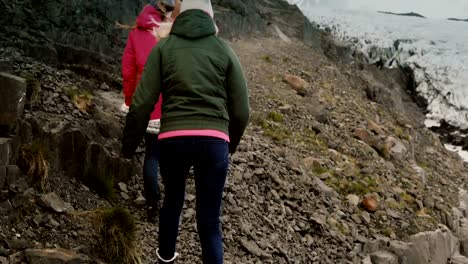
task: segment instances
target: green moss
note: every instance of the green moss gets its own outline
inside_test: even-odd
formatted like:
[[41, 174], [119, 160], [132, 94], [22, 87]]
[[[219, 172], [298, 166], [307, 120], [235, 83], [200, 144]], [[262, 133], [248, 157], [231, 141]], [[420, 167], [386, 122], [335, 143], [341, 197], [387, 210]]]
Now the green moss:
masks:
[[320, 175], [328, 172], [328, 169], [327, 169], [320, 165], [314, 165], [312, 169], [313, 173], [316, 175]]
[[273, 121], [278, 123], [282, 123], [284, 121], [284, 117], [283, 114], [279, 113], [275, 111], [273, 111], [268, 114], [268, 118]]
[[403, 203], [399, 203], [395, 201], [390, 201], [392, 202], [387, 202], [387, 206], [391, 209], [396, 210], [400, 210], [404, 208], [404, 204]]
[[415, 201], [414, 197], [410, 195], [405, 192], [401, 194], [400, 195], [400, 199], [401, 201], [406, 203], [407, 204], [411, 204]]
[[83, 89], [79, 89], [75, 87], [71, 86], [73, 87], [66, 87], [65, 90], [70, 99], [72, 100], [75, 105], [79, 110], [83, 112], [87, 112], [89, 111], [92, 104], [93, 96], [92, 92], [88, 90]]
[[388, 228], [384, 228], [382, 231], [382, 234], [385, 236], [389, 237], [394, 233], [392, 229], [390, 227], [386, 227]]
[[91, 178], [91, 182], [90, 184], [92, 189], [96, 191], [98, 195], [104, 198], [109, 200], [113, 200], [115, 197], [114, 180], [112, 176], [104, 175], [93, 175], [95, 176]]
[[368, 187], [363, 184], [359, 182], [353, 182], [350, 187], [349, 190], [349, 192], [354, 194], [361, 195], [368, 193], [369, 190]]
[[261, 59], [266, 62], [268, 63], [272, 63], [272, 59], [270, 55], [266, 55], [261, 58]]
[[283, 128], [272, 126], [268, 126], [270, 127], [264, 128], [264, 134], [269, 137], [276, 141], [284, 141], [290, 138], [291, 132], [290, 134], [289, 130]]
[[338, 231], [342, 234], [347, 235], [349, 232], [350, 231], [346, 229], [343, 224], [342, 224], [338, 222], [337, 227]]
[[335, 189], [339, 193], [343, 195], [354, 194], [358, 195], [363, 196], [369, 193], [375, 192], [378, 188], [377, 184], [375, 180], [368, 180], [362, 179], [360, 180], [348, 181], [348, 179], [338, 179], [335, 177], [330, 178], [325, 181], [327, 185]]
[[429, 165], [427, 164], [429, 163], [423, 162], [419, 162], [416, 164], [424, 170], [424, 171], [429, 172], [431, 171], [431, 169]]
[[264, 120], [264, 118], [261, 113], [257, 112], [253, 112], [250, 119], [252, 124], [260, 126], [262, 126], [262, 124]]
[[394, 131], [396, 136], [400, 138], [401, 139], [403, 139], [409, 141], [410, 139], [410, 135], [406, 133], [403, 129], [404, 128], [399, 127], [395, 127]]

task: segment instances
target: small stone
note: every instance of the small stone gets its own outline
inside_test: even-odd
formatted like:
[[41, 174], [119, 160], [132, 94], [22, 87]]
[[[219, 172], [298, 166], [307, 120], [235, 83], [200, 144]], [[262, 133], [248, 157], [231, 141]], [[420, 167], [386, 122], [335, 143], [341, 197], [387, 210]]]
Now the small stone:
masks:
[[22, 194], [18, 194], [11, 199], [11, 203], [14, 208], [18, 208], [26, 205], [27, 203], [28, 205], [29, 200], [28, 196]]
[[329, 219], [328, 217], [328, 222], [330, 226], [335, 227], [338, 225], [338, 221], [335, 219], [331, 217]]
[[388, 137], [385, 143], [385, 144], [387, 147], [387, 149], [391, 150], [391, 152], [395, 154], [399, 154], [406, 153], [407, 151], [406, 147], [403, 145], [401, 141], [392, 137]]
[[186, 200], [190, 202], [195, 200], [196, 196], [191, 194], [187, 194], [186, 196]]
[[187, 209], [184, 215], [184, 218], [188, 218], [188, 219], [192, 217], [196, 214], [195, 210], [191, 208]]
[[366, 225], [370, 224], [371, 220], [370, 214], [367, 212], [362, 212], [361, 217], [362, 221], [366, 224], [368, 224]]
[[424, 206], [429, 209], [430, 209], [434, 208], [434, 204], [435, 204], [433, 199], [430, 197], [425, 197], [424, 200]]
[[419, 210], [425, 209], [424, 208], [424, 206], [422, 201], [418, 199], [416, 199], [415, 202], [417, 205]]
[[348, 195], [347, 198], [348, 204], [352, 206], [353, 207], [357, 207], [359, 204], [360, 200], [359, 196], [352, 194]]
[[303, 162], [304, 167], [309, 170], [319, 171], [323, 171], [324, 169], [322, 166], [322, 165], [319, 160], [313, 157], [308, 157], [304, 159], [303, 158], [302, 164]]
[[271, 258], [272, 256], [263, 251], [254, 241], [248, 240], [244, 240], [244, 238], [241, 242], [242, 246], [250, 253], [258, 257], [260, 257]]
[[140, 192], [139, 195], [135, 200], [135, 202], [134, 200], [135, 204], [141, 206], [146, 204], [146, 200]]
[[375, 212], [377, 210], [378, 206], [378, 200], [373, 197], [368, 197], [364, 198], [361, 204], [364, 209], [369, 212]]
[[41, 225], [44, 221], [44, 216], [40, 214], [37, 214], [39, 215], [35, 215], [33, 218], [33, 222], [38, 226]]
[[[11, 255], [9, 255], [9, 264], [17, 264], [22, 263], [22, 252], [19, 252], [15, 253]], [[39, 263], [29, 263], [32, 264], [41, 264]]]
[[259, 176], [264, 174], [265, 172], [266, 171], [262, 168], [257, 168], [254, 172], [255, 175]]
[[9, 186], [9, 190], [14, 193], [23, 193], [29, 188], [28, 183], [26, 178], [22, 177], [17, 180], [16, 181], [14, 184], [10, 184]]
[[122, 198], [125, 200], [129, 200], [130, 198], [130, 197], [126, 192], [122, 192], [120, 193]]
[[41, 196], [40, 200], [43, 206], [44, 206], [53, 210], [58, 213], [70, 213], [74, 211], [73, 207], [69, 204], [68, 205], [63, 202], [58, 195], [57, 195], [53, 192], [48, 194]]
[[317, 176], [319, 179], [323, 181], [328, 179], [332, 178], [332, 174], [328, 172], [321, 174]]
[[328, 151], [328, 155], [330, 156], [333, 161], [338, 162], [342, 160], [342, 156], [339, 152], [334, 149], [331, 149], [331, 147]]
[[351, 219], [357, 224], [361, 224], [362, 222], [361, 218], [357, 215], [355, 214], [351, 216]]
[[10, 201], [8, 200], [2, 203], [0, 203], [0, 212], [7, 212], [13, 209], [13, 207]]
[[51, 217], [53, 216], [50, 216], [49, 220], [49, 224], [54, 227], [59, 227], [60, 225], [60, 223], [56, 221], [56, 220]]
[[0, 256], [0, 264], [9, 264], [9, 262], [7, 258]]
[[100, 89], [104, 91], [109, 91], [110, 89], [110, 87], [104, 82], [100, 85]]
[[16, 251], [21, 250], [27, 249], [27, 248], [31, 247], [31, 245], [27, 240], [14, 238], [14, 239], [6, 241], [9, 249], [12, 250]]
[[387, 215], [395, 219], [397, 219], [401, 218], [399, 214], [396, 211], [389, 209], [386, 210]]
[[368, 123], [368, 129], [379, 135], [383, 135], [384, 134], [384, 130], [383, 130], [382, 126], [381, 126], [374, 122], [369, 120]]
[[314, 178], [314, 184], [316, 188], [319, 192], [324, 194], [325, 196], [332, 197], [337, 197], [339, 196], [337, 192], [332, 188], [328, 186], [321, 180], [315, 177]]
[[314, 244], [314, 240], [312, 236], [308, 234], [306, 234], [306, 236], [304, 238], [306, 242], [307, 246], [309, 246], [309, 247]]
[[287, 113], [291, 112], [292, 108], [292, 106], [288, 104], [281, 106], [277, 109], [281, 112], [285, 114], [286, 113]]
[[128, 188], [126, 184], [122, 182], [119, 182], [118, 185], [121, 191], [127, 193], [128, 193]]
[[385, 251], [379, 251], [375, 252], [370, 255], [372, 264], [373, 263], [380, 264], [399, 264], [399, 261], [397, 256], [389, 252]]

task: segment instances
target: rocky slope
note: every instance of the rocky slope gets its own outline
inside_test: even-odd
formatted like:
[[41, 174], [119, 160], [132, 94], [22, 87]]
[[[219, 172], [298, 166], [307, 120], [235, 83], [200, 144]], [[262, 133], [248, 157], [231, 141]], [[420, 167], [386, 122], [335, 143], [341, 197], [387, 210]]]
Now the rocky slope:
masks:
[[[405, 91], [412, 78], [397, 70], [382, 71], [362, 64], [341, 64], [341, 47], [329, 41], [321, 49], [308, 47], [295, 39], [302, 30], [301, 17], [297, 16], [297, 27], [290, 31], [280, 27], [294, 42], [286, 43], [275, 37], [243, 38], [231, 41], [244, 66], [249, 82], [253, 114], [251, 123], [237, 153], [233, 157], [224, 199], [223, 225], [227, 263], [367, 263], [449, 263], [465, 263], [467, 234], [466, 189], [467, 168], [457, 155], [446, 150], [436, 135], [424, 127], [424, 116]], [[69, 62], [47, 63], [32, 56], [23, 39], [15, 35], [9, 38], [1, 30], [0, 70], [25, 78], [19, 79], [6, 74], [0, 76], [2, 95], [8, 94], [17, 100], [2, 100], [0, 120], [0, 263], [41, 263], [33, 261], [58, 259], [64, 263], [73, 259], [82, 263], [102, 263], [104, 259], [100, 229], [93, 216], [97, 209], [119, 205], [127, 208], [136, 219], [142, 263], [153, 263], [157, 244], [157, 225], [145, 221], [142, 199], [141, 153], [132, 161], [121, 159], [119, 152], [123, 116], [119, 115], [118, 108], [121, 102], [117, 64], [92, 50], [62, 46]], [[177, 263], [199, 263], [200, 252], [195, 225], [194, 182], [190, 177], [178, 248], [182, 256]], [[27, 167], [31, 153], [42, 157], [47, 166]], [[55, 50], [61, 45], [43, 35], [27, 36], [35, 41], [51, 43]], [[235, 1], [218, 1], [217, 8], [224, 5], [226, 13], [238, 6]], [[44, 174], [44, 168], [48, 168], [48, 178], [34, 178]], [[95, 67], [89, 68], [89, 57]], [[247, 6], [256, 2], [244, 1]]]

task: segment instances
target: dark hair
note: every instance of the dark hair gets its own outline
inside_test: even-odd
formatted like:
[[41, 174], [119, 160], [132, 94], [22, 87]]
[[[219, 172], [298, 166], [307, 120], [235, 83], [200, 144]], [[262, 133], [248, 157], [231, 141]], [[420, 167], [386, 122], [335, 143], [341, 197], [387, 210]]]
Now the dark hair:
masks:
[[164, 14], [168, 13], [173, 11], [175, 6], [175, 1], [173, 0], [150, 0], [149, 4], [156, 8], [156, 9]]

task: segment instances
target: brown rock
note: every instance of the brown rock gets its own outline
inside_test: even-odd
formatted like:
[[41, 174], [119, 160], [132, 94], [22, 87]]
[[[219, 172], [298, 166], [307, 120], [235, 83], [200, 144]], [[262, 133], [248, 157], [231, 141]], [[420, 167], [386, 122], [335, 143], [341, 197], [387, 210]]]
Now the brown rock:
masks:
[[301, 95], [305, 95], [307, 92], [306, 85], [307, 87], [307, 82], [303, 79], [299, 77], [294, 75], [287, 74], [283, 77], [283, 81], [287, 83], [297, 92]]
[[368, 197], [363, 199], [361, 204], [364, 209], [369, 212], [375, 212], [377, 210], [378, 206], [378, 202], [376, 198], [372, 197]]
[[367, 144], [372, 147], [378, 147], [378, 142], [377, 138], [370, 133], [365, 129], [361, 128], [359, 128], [354, 131], [354, 136]]
[[25, 251], [26, 257], [28, 259], [28, 263], [35, 264], [80, 264], [85, 262], [86, 258], [71, 251], [63, 249], [29, 249]]
[[381, 135], [385, 134], [384, 133], [384, 131], [382, 127], [383, 126], [381, 126], [374, 122], [369, 120], [368, 123], [368, 129], [376, 134]]
[[26, 80], [17, 76], [6, 73], [0, 72], [0, 91], [2, 95], [0, 98], [0, 134], [7, 135], [14, 131], [19, 121], [24, 109], [26, 93]]

